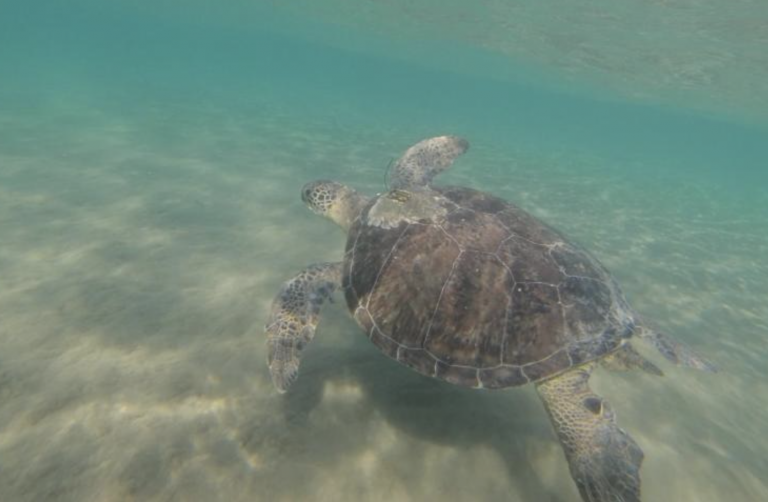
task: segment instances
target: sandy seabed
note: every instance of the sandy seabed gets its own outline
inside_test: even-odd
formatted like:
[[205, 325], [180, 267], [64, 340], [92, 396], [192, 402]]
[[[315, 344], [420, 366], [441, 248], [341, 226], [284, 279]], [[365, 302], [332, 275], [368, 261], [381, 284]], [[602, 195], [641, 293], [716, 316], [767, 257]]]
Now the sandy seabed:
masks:
[[[273, 391], [266, 366], [262, 327], [272, 298], [282, 282], [310, 262], [338, 260], [345, 240], [341, 231], [302, 208], [297, 191], [306, 180], [332, 177], [372, 194], [383, 189], [383, 171], [391, 158], [420, 138], [395, 127], [302, 120], [285, 110], [260, 108], [244, 112], [162, 101], [122, 111], [76, 100], [2, 115], [0, 130], [0, 499], [12, 501], [290, 501], [579, 500], [559, 445], [532, 387], [496, 392], [463, 390], [416, 374], [379, 354], [346, 314], [341, 301], [325, 309], [317, 337], [306, 353], [299, 382], [283, 397]], [[751, 192], [750, 198], [723, 192], [713, 180], [642, 175], [651, 167], [641, 164], [615, 169], [596, 156], [533, 152], [472, 139], [473, 149], [443, 180], [489, 190], [528, 209], [590, 248], [616, 275], [636, 309], [716, 362], [723, 370], [715, 376], [671, 367], [645, 346], [639, 349], [665, 369], [666, 377], [597, 371], [593, 387], [613, 403], [621, 422], [647, 453], [643, 467], [644, 501], [746, 502], [767, 499], [768, 445], [764, 428], [768, 422], [765, 336], [768, 331], [768, 233], [761, 215], [768, 214], [766, 192]]]

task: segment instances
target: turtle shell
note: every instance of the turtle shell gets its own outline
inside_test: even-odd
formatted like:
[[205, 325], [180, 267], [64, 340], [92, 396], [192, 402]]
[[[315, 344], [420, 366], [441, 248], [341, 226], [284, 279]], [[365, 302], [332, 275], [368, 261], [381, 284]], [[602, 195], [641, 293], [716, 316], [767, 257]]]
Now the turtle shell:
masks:
[[374, 344], [390, 357], [423, 374], [468, 387], [502, 388], [538, 381], [604, 355], [618, 348], [634, 329], [633, 316], [619, 288], [605, 268], [586, 251], [566, 240], [563, 235], [514, 205], [483, 192], [461, 187], [434, 187], [427, 192], [434, 205], [428, 217], [421, 212], [416, 219], [403, 218], [391, 225], [373, 224], [380, 198], [387, 196], [396, 201], [409, 194], [383, 194], [370, 202], [350, 229], [346, 248], [343, 281], [347, 306]]

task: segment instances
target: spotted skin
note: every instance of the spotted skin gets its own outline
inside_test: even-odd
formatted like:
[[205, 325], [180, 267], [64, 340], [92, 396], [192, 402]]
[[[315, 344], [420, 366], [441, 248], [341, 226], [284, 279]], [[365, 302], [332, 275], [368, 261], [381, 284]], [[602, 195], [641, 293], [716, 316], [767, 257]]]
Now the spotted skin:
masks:
[[617, 425], [615, 413], [609, 403], [589, 389], [588, 381], [595, 364], [591, 363], [538, 384], [537, 391], [549, 415], [562, 446], [573, 478], [584, 502], [640, 502], [640, 468], [645, 455], [632, 437]]
[[368, 199], [353, 189], [337, 182], [326, 180], [319, 180], [305, 184], [302, 188], [301, 193], [302, 201], [316, 214], [329, 218], [347, 231], [364, 206], [368, 203]]
[[424, 187], [430, 184], [434, 177], [451, 166], [455, 159], [465, 153], [469, 149], [469, 144], [465, 139], [454, 136], [440, 136], [424, 140], [407, 149], [395, 164], [392, 170], [391, 185], [392, 189], [412, 189], [416, 187]]
[[342, 263], [322, 263], [310, 266], [285, 283], [273, 302], [270, 317], [266, 325], [268, 364], [274, 385], [279, 392], [285, 392], [297, 378], [301, 355], [308, 343], [312, 341], [319, 318], [320, 308], [325, 300], [330, 300], [332, 294], [340, 283]]

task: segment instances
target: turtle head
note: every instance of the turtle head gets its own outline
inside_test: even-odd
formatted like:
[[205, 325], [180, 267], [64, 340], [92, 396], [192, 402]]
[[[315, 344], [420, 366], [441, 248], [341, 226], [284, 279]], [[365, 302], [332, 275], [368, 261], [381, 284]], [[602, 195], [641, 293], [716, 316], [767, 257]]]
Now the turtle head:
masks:
[[368, 200], [353, 189], [337, 182], [326, 180], [318, 180], [305, 184], [301, 191], [302, 201], [315, 213], [329, 218], [347, 231]]

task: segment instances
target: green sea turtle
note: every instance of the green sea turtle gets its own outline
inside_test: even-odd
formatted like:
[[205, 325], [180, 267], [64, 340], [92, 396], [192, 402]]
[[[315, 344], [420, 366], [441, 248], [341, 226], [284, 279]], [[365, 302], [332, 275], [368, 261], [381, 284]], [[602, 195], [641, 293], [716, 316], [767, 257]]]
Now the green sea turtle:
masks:
[[468, 149], [468, 141], [450, 135], [426, 139], [409, 148], [393, 166], [389, 191], [369, 198], [342, 184], [321, 180], [304, 185], [300, 196], [313, 212], [330, 218], [347, 232], [346, 254], [341, 262], [312, 265], [285, 283], [275, 299], [266, 328], [269, 367], [276, 390], [284, 393], [297, 377], [302, 351], [314, 336], [321, 304], [338, 288], [342, 288], [350, 312], [372, 342], [388, 356], [422, 374], [466, 387], [496, 389], [533, 383], [549, 415], [565, 453], [574, 480], [585, 502], [640, 501], [640, 467], [644, 454], [632, 438], [617, 425], [612, 407], [588, 387], [589, 376], [598, 362], [615, 369], [638, 368], [661, 375], [658, 368], [635, 351], [629, 343], [634, 336], [648, 340], [670, 361], [712, 372], [713, 366], [679, 343], [646, 327], [628, 304], [617, 283], [595, 257], [520, 208], [494, 196], [474, 189], [431, 185], [432, 179]]

